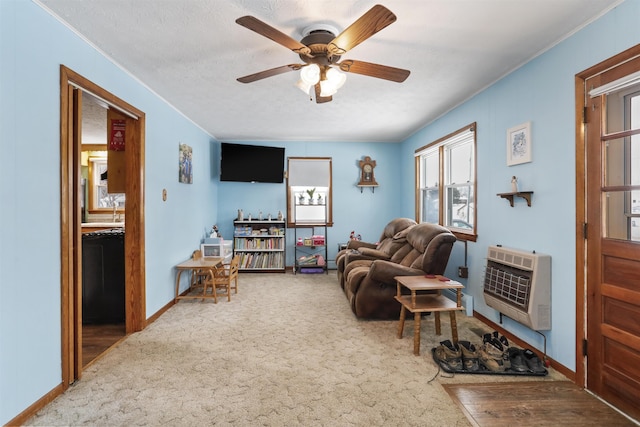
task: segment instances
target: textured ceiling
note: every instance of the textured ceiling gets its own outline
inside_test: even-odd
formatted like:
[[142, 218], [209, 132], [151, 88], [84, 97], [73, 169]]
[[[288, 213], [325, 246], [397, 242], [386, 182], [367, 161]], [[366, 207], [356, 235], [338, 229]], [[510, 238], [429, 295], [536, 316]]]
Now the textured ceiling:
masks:
[[622, 0], [387, 0], [381, 3], [397, 15], [397, 21], [343, 55], [342, 59], [356, 59], [410, 70], [411, 74], [403, 84], [350, 73], [345, 84], [329, 103], [317, 104], [297, 88], [298, 72], [290, 72], [247, 84], [237, 82], [236, 78], [271, 68], [301, 62], [298, 55], [282, 46], [235, 23], [236, 18], [249, 14], [297, 40], [302, 39], [302, 30], [313, 24], [329, 24], [342, 31], [372, 7], [376, 2], [367, 0], [82, 0], [34, 0], [40, 5], [73, 28], [86, 39], [195, 123], [220, 141], [401, 141], [435, 119], [618, 4]]

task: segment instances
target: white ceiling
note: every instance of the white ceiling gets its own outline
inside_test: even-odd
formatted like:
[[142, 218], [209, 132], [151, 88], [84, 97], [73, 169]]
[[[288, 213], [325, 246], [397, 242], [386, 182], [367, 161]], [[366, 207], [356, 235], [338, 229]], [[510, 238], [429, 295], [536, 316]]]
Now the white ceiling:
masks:
[[302, 38], [301, 31], [314, 23], [330, 24], [342, 31], [374, 5], [374, 0], [82, 0], [35, 0], [207, 132], [222, 141], [402, 141], [432, 121], [617, 5], [622, 0], [384, 0], [383, 4], [397, 16], [397, 21], [343, 55], [342, 59], [356, 59], [410, 70], [411, 74], [403, 84], [350, 73], [345, 84], [329, 103], [317, 104], [297, 88], [298, 72], [290, 72], [247, 84], [237, 82], [236, 78], [271, 68], [301, 62], [298, 55], [284, 47], [235, 23], [237, 17], [251, 15], [297, 40]]

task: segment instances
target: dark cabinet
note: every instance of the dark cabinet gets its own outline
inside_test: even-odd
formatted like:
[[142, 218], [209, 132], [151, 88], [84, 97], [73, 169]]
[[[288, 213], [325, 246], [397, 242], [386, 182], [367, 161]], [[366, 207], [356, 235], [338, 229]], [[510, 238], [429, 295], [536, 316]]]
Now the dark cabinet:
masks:
[[125, 323], [125, 281], [124, 258], [124, 229], [114, 229], [83, 234], [82, 239], [82, 320], [84, 324]]

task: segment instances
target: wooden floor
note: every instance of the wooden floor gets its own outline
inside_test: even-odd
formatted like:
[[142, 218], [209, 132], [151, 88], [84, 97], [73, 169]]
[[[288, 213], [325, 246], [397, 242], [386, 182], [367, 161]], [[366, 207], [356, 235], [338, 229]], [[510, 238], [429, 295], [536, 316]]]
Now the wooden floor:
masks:
[[489, 383], [481, 384], [443, 384], [445, 389], [474, 426], [484, 427], [521, 426], [632, 426], [637, 425], [572, 382], [558, 381], [528, 381], [524, 382]]
[[109, 324], [101, 325], [84, 324], [82, 327], [82, 353], [83, 367], [85, 367], [98, 356], [107, 350], [125, 336], [126, 332], [125, 323], [120, 324]]

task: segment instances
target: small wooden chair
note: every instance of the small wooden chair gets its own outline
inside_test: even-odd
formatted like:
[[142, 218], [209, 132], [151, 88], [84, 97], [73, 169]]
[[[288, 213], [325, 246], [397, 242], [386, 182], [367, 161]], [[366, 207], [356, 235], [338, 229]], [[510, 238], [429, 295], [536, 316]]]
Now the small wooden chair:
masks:
[[237, 295], [238, 285], [238, 280], [239, 264], [240, 256], [234, 256], [229, 265], [225, 265], [211, 270], [212, 274], [207, 274], [207, 275], [204, 281], [204, 294], [206, 294], [208, 287], [211, 287], [214, 298], [214, 302], [217, 303], [218, 290], [222, 291], [219, 295], [227, 295], [228, 301], [231, 301], [231, 291], [233, 288]]
[[[191, 287], [203, 283], [205, 279], [209, 274], [208, 270], [194, 270], [191, 277]], [[202, 259], [202, 254], [200, 250], [195, 250], [192, 254], [192, 260]]]

